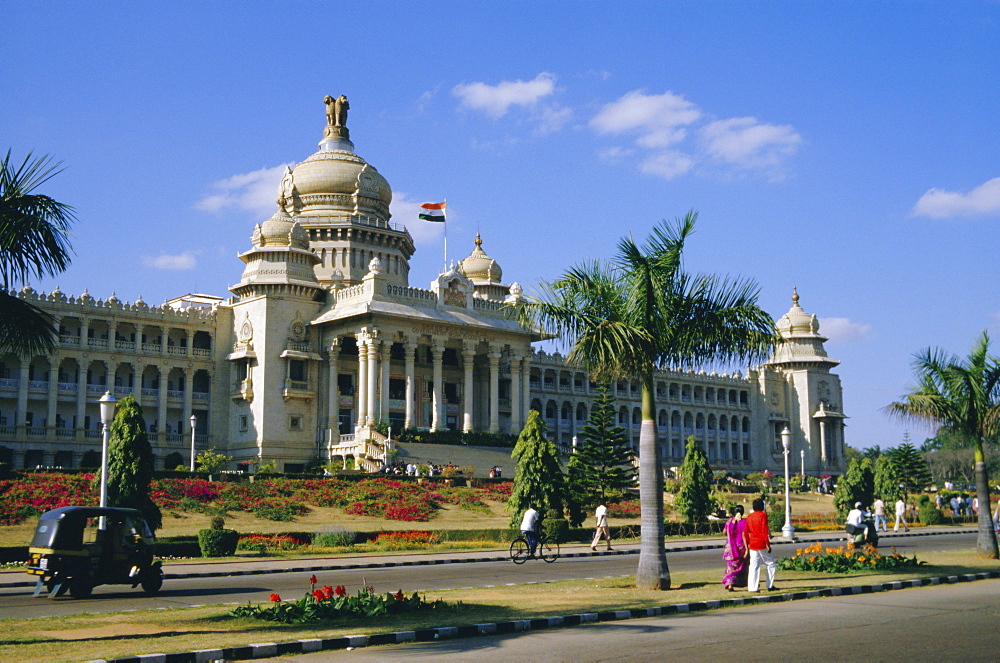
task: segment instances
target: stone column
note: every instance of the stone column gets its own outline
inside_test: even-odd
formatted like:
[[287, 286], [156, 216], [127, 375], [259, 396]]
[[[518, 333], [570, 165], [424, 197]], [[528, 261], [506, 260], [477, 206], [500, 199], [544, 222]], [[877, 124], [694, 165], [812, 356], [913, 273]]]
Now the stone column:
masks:
[[488, 355], [489, 367], [489, 432], [494, 433], [499, 432], [499, 366], [501, 355], [500, 350], [491, 350]]
[[473, 341], [463, 341], [463, 360], [464, 374], [463, 397], [463, 432], [469, 432], [473, 430], [473, 374], [475, 355], [475, 347], [476, 343]]
[[[188, 366], [185, 370], [184, 381], [185, 379], [184, 402], [181, 425], [180, 423], [177, 433], [182, 433], [189, 425], [187, 421], [193, 413], [193, 388], [194, 370], [193, 366]], [[208, 422], [204, 422], [202, 430], [206, 430]]]
[[367, 409], [365, 423], [366, 425], [370, 426], [374, 424], [376, 419], [376, 408], [378, 369], [377, 363], [379, 350], [379, 343], [373, 334], [372, 339], [369, 344], [368, 349], [367, 393], [366, 398]]
[[339, 337], [334, 337], [329, 343], [328, 368], [328, 393], [327, 410], [328, 434], [339, 441], [339, 365], [340, 341]]
[[435, 337], [432, 342], [433, 388], [432, 415], [431, 432], [436, 431], [444, 427], [442, 419], [443, 401], [443, 359], [444, 345], [442, 341]]
[[827, 446], [827, 440], [826, 421], [821, 419], [819, 420], [820, 434], [820, 438], [821, 460], [824, 465], [826, 464], [828, 459]]
[[383, 341], [381, 351], [379, 355], [379, 366], [380, 370], [379, 379], [379, 410], [377, 414], [377, 418], [388, 423], [389, 419], [389, 392], [391, 349], [391, 343], [387, 340]]
[[79, 368], [77, 378], [76, 411], [76, 418], [74, 428], [74, 438], [79, 439], [82, 437], [79, 432], [84, 429], [87, 395], [87, 374], [88, 366], [81, 363], [88, 360], [78, 360]]
[[530, 384], [530, 372], [531, 354], [526, 354], [522, 361], [522, 383], [521, 396], [522, 400], [521, 419], [517, 426], [518, 430], [522, 429], [526, 422], [530, 408], [531, 401]]
[[190, 357], [194, 357], [193, 348], [193, 331], [189, 329], [186, 329], [186, 355]]
[[405, 363], [406, 387], [405, 420], [404, 427], [409, 428], [414, 427], [415, 387], [415, 371], [414, 362], [417, 345], [414, 341], [408, 340], [405, 344]]
[[[16, 420], [15, 424], [22, 427], [26, 427], [26, 418], [28, 398], [29, 376], [29, 367], [32, 357], [23, 357], [20, 364], [19, 377]], [[26, 436], [27, 431], [23, 430]]]
[[50, 366], [49, 371], [46, 411], [46, 434], [50, 439], [54, 439], [56, 423], [56, 415], [58, 390], [59, 368], [61, 357], [58, 352], [49, 357]]
[[169, 367], [165, 366], [159, 373], [158, 413], [157, 418], [157, 432], [155, 437], [160, 446], [165, 446], [166, 442], [165, 431], [165, 427], [167, 415], [167, 409], [169, 378]]
[[89, 332], [89, 318], [85, 317], [80, 317], [80, 338], [81, 350], [86, 352], [89, 345], [89, 340], [88, 336]]
[[356, 338], [358, 351], [358, 378], [355, 390], [356, 394], [356, 415], [355, 428], [364, 426], [367, 413], [367, 385], [368, 363], [367, 359], [368, 351], [368, 336], [367, 331], [363, 330], [356, 334]]
[[522, 426], [520, 425], [521, 413], [521, 389], [522, 385], [521, 368], [522, 358], [518, 355], [512, 354], [510, 359], [511, 373], [510, 404], [511, 402], [511, 428], [510, 433], [517, 433]]

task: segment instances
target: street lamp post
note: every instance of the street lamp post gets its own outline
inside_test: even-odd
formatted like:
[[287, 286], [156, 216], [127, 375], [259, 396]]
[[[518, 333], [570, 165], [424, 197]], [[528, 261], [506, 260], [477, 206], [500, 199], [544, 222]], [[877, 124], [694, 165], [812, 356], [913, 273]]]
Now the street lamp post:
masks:
[[801, 451], [800, 449], [801, 467], [801, 474], [804, 478], [805, 474], [805, 469], [804, 465], [805, 459], [805, 451], [803, 448]]
[[193, 413], [190, 418], [191, 434], [190, 470], [193, 474], [195, 470], [195, 447], [197, 418]]
[[[116, 400], [109, 390], [98, 401], [100, 412], [100, 418], [102, 425], [102, 450], [100, 484], [100, 507], [105, 508], [107, 504], [108, 455], [110, 424], [114, 417], [116, 404]], [[104, 520], [102, 517], [101, 522], [101, 528], [104, 529]]]
[[794, 528], [791, 524], [790, 493], [789, 470], [789, 457], [792, 435], [790, 430], [786, 426], [781, 433], [781, 437], [784, 457], [785, 489], [785, 522], [782, 528], [782, 535], [786, 538], [792, 539], [794, 535]]

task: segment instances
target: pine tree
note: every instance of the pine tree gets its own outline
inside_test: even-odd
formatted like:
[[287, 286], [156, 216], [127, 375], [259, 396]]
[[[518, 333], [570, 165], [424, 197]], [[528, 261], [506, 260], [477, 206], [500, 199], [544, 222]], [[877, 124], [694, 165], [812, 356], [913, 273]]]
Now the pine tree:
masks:
[[712, 473], [706, 454], [693, 436], [688, 436], [685, 457], [680, 470], [680, 488], [675, 501], [675, 505], [678, 510], [685, 518], [688, 523], [698, 523], [706, 520], [714, 505], [711, 498], [712, 478]]
[[851, 460], [846, 473], [838, 481], [834, 496], [834, 504], [840, 517], [846, 519], [847, 512], [853, 508], [856, 501], [868, 506], [872, 505], [874, 489], [874, 472], [870, 458], [859, 457]]
[[893, 449], [889, 455], [893, 463], [897, 467], [899, 483], [903, 485], [904, 494], [921, 491], [933, 481], [927, 461], [911, 444], [905, 443]]
[[876, 462], [874, 473], [874, 497], [880, 498], [888, 504], [894, 504], [902, 495], [900, 488], [900, 476], [898, 468], [896, 464], [890, 455], [881, 455]]
[[531, 410], [526, 424], [520, 434], [512, 453], [517, 465], [512, 492], [506, 508], [512, 513], [511, 526], [518, 527], [525, 510], [530, 506], [534, 507], [542, 518], [562, 517], [565, 480], [560, 467], [555, 446], [546, 436], [545, 424], [537, 411]]
[[129, 395], [119, 400], [114, 419], [110, 426], [110, 437], [108, 451], [107, 502], [109, 506], [139, 509], [152, 530], [158, 529], [162, 523], [160, 510], [150, 497], [150, 484], [153, 474], [153, 454], [147, 435], [141, 407], [133, 396]]
[[615, 400], [604, 383], [599, 389], [586, 425], [581, 429], [577, 442], [568, 464], [568, 502], [571, 522], [582, 521], [581, 515], [583, 508], [606, 502], [609, 496], [623, 492], [634, 484], [635, 469], [632, 463], [633, 453], [628, 443], [625, 429], [616, 424]]

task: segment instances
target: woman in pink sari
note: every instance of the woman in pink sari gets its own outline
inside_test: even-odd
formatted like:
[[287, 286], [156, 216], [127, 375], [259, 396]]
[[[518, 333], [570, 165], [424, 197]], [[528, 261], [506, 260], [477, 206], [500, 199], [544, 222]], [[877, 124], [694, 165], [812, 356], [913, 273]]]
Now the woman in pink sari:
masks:
[[731, 510], [731, 517], [724, 527], [726, 542], [723, 557], [727, 564], [726, 572], [721, 582], [726, 590], [733, 591], [735, 587], [747, 587], [747, 571], [748, 553], [744, 539], [744, 532], [747, 524], [743, 517], [744, 509], [742, 505], [736, 505]]

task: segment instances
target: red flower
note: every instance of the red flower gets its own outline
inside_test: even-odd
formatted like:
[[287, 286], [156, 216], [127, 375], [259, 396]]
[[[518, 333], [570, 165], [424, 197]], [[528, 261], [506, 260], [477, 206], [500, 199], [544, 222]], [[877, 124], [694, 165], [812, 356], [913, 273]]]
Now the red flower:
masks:
[[337, 596], [344, 596], [347, 594], [346, 587], [342, 585], [336, 587], [335, 592]]
[[273, 602], [279, 602], [282, 600], [279, 594], [273, 592], [270, 596], [270, 600]]
[[322, 591], [324, 599], [328, 599], [333, 596], [334, 591], [333, 587], [329, 586], [324, 586], [321, 591]]
[[326, 596], [322, 590], [315, 590], [312, 595], [318, 601], [320, 601], [327, 597]]
[[401, 590], [401, 588], [394, 596], [395, 600], [399, 601], [403, 600], [404, 596]]
[[317, 578], [314, 574], [310, 576], [310, 584], [314, 586], [317, 582]]

